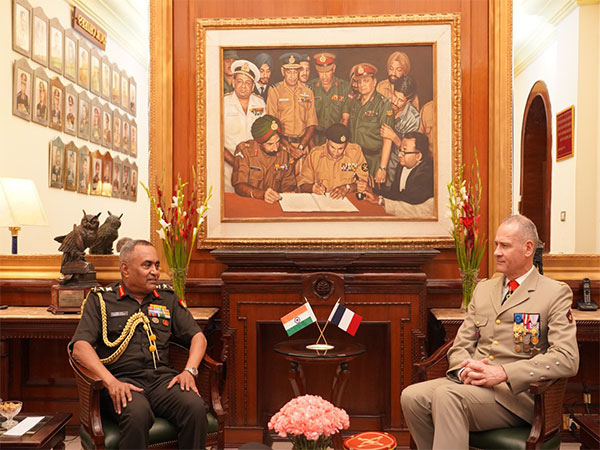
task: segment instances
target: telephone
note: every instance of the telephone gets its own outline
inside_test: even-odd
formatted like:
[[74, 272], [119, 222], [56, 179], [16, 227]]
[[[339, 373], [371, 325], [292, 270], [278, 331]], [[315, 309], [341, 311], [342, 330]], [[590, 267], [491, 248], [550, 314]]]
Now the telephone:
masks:
[[584, 311], [595, 311], [598, 309], [598, 305], [591, 299], [591, 283], [589, 278], [585, 278], [582, 280], [583, 286], [583, 298], [577, 301], [577, 309]]

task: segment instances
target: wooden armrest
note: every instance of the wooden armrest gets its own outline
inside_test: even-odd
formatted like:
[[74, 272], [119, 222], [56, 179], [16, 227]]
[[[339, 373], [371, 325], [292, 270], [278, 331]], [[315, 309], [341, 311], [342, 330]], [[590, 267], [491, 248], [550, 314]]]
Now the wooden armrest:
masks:
[[535, 395], [539, 394], [543, 394], [547, 390], [553, 385], [561, 380], [562, 379], [553, 379], [555, 380], [539, 381], [531, 384], [529, 390], [531, 394]]
[[529, 437], [526, 444], [526, 448], [531, 449], [539, 448], [543, 442], [553, 435], [559, 432], [562, 426], [562, 408], [564, 395], [568, 381], [567, 377], [553, 380], [535, 382], [530, 385], [530, 393], [534, 395], [534, 417]]
[[448, 369], [447, 353], [454, 341], [448, 341], [438, 349], [428, 358], [420, 362], [414, 364], [418, 377], [419, 382], [442, 377], [445, 377]]
[[104, 386], [102, 381], [99, 377], [95, 375], [84, 366], [80, 364], [73, 358], [71, 353], [69, 353], [69, 360], [71, 365], [77, 376], [81, 377], [85, 383], [89, 384], [93, 390], [101, 390]]

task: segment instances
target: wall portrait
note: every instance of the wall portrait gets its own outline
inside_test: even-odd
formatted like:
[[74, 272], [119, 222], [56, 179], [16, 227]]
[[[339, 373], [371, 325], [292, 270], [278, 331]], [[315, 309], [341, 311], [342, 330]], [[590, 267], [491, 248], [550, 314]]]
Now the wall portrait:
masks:
[[120, 71], [116, 63], [111, 64], [111, 101], [115, 106], [120, 107], [120, 94], [121, 96], [120, 83], [121, 78], [120, 75]]
[[75, 33], [72, 29], [66, 29], [65, 32], [65, 39], [64, 43], [65, 51], [65, 57], [64, 76], [71, 81], [77, 83], [77, 54], [78, 38]]
[[126, 114], [122, 115], [122, 144], [121, 149], [124, 154], [130, 154], [130, 124]]
[[49, 106], [49, 80], [44, 69], [40, 67], [34, 70], [33, 93], [34, 108], [32, 112], [32, 117], [33, 121], [42, 125], [48, 126]]
[[90, 88], [91, 92], [99, 96], [101, 95], [101, 63], [100, 54], [98, 50], [93, 46], [91, 50], [90, 69], [91, 73], [90, 80]]
[[13, 25], [12, 23], [13, 50], [14, 50], [26, 56], [31, 56], [31, 33], [32, 11], [31, 5], [25, 0], [13, 0]]
[[77, 178], [78, 156], [79, 152], [77, 147], [71, 140], [65, 147], [65, 175], [64, 190], [75, 191], [77, 190]]
[[90, 137], [90, 141], [97, 144], [102, 144], [102, 106], [98, 98], [94, 97], [91, 102], [91, 122]]
[[99, 150], [92, 153], [92, 166], [91, 191], [91, 195], [101, 195], [102, 191], [102, 185], [103, 163], [103, 159], [102, 155]]
[[102, 145], [108, 148], [112, 148], [112, 132], [113, 112], [111, 108], [106, 103], [103, 107], [102, 130]]
[[50, 118], [49, 127], [61, 131], [63, 130], [65, 118], [65, 99], [64, 101], [65, 93], [65, 89], [57, 76], [50, 81]]
[[136, 120], [131, 120], [130, 123], [130, 155], [135, 158], [137, 157], [137, 143], [138, 139], [137, 132], [137, 125], [135, 121]]
[[116, 155], [113, 159], [113, 164], [112, 187], [112, 197], [119, 198], [121, 197], [122, 169], [122, 163], [121, 159]]
[[50, 31], [49, 32], [50, 37], [49, 54], [49, 62], [48, 67], [52, 70], [61, 75], [63, 74], [64, 68], [64, 30], [57, 18], [52, 18], [49, 22]]
[[85, 92], [81, 92], [79, 95], [78, 120], [77, 136], [82, 139], [88, 140], [90, 137], [90, 128], [91, 104], [89, 96]]
[[40, 64], [44, 66], [48, 66], [48, 40], [49, 26], [48, 19], [44, 13], [42, 8], [38, 7], [33, 9], [33, 28], [32, 51], [32, 59]]
[[122, 139], [122, 118], [120, 113], [116, 109], [113, 113], [113, 127], [112, 131], [113, 133], [113, 137], [112, 148], [117, 151], [121, 151]]
[[32, 94], [33, 72], [25, 58], [22, 58], [14, 62], [13, 73], [13, 115], [20, 117], [26, 120], [31, 120], [32, 110]]
[[64, 173], [65, 151], [65, 146], [60, 137], [58, 137], [49, 143], [49, 186], [52, 187], [62, 189], [64, 184]]
[[[345, 18], [264, 19], [260, 27], [253, 21], [239, 22], [233, 30], [229, 20], [197, 20], [197, 118], [199, 166], [205, 171], [198, 178], [213, 189], [212, 203], [199, 247], [210, 248], [242, 241], [249, 245], [303, 245], [307, 243], [367, 245], [377, 242], [450, 244], [443, 191], [461, 161], [460, 124], [460, 52], [454, 38], [459, 35], [459, 22], [455, 14], [407, 16], [372, 16]], [[421, 114], [432, 115], [433, 127], [422, 127]], [[207, 104], [219, 106], [205, 110]]]
[[102, 157], [103, 161], [102, 180], [102, 188], [101, 195], [110, 197], [112, 194], [112, 187], [113, 165], [113, 158], [108, 150]]
[[67, 84], [65, 88], [65, 111], [64, 128], [64, 132], [75, 136], [77, 135], [78, 119], [78, 94], [76, 88], [71, 84]]
[[131, 167], [128, 159], [124, 159], [122, 165], [122, 174], [121, 193], [120, 198], [124, 199], [128, 199], [129, 197], [131, 181]]
[[124, 111], [128, 111], [130, 106], [129, 103], [130, 102], [129, 95], [129, 78], [126, 72], [123, 69], [121, 72], [121, 99], [120, 106]]
[[90, 195], [91, 185], [90, 175], [91, 171], [91, 155], [89, 150], [87, 146], [83, 146], [79, 149], [78, 168], [78, 173], [77, 192]]
[[77, 75], [77, 83], [85, 89], [90, 89], [90, 50], [89, 46], [81, 38], [78, 42]]
[[129, 190], [129, 194], [127, 198], [132, 201], [137, 201], [138, 183], [138, 168], [136, 163], [134, 162], [130, 167], [131, 181]]
[[137, 88], [135, 80], [132, 76], [129, 79], [129, 111], [135, 118], [136, 114], [136, 94]]
[[106, 55], [103, 54], [101, 64], [101, 95], [104, 100], [111, 101], [111, 91], [110, 87], [111, 83], [111, 64]]

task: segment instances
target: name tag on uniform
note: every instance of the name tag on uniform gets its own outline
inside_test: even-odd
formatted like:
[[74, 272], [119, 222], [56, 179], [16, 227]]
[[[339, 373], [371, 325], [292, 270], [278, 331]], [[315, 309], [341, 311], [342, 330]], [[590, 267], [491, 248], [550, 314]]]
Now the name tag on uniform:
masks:
[[116, 312], [111, 312], [110, 317], [119, 317], [128, 316], [128, 312], [126, 311], [118, 311]]

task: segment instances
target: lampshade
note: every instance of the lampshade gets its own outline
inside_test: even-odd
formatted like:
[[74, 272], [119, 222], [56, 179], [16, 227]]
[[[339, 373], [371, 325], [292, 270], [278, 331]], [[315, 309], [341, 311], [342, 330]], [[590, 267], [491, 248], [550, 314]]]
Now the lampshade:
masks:
[[5, 227], [16, 227], [24, 225], [47, 225], [47, 221], [43, 209], [37, 190], [33, 181], [28, 179], [10, 178], [0, 177], [0, 226]]

